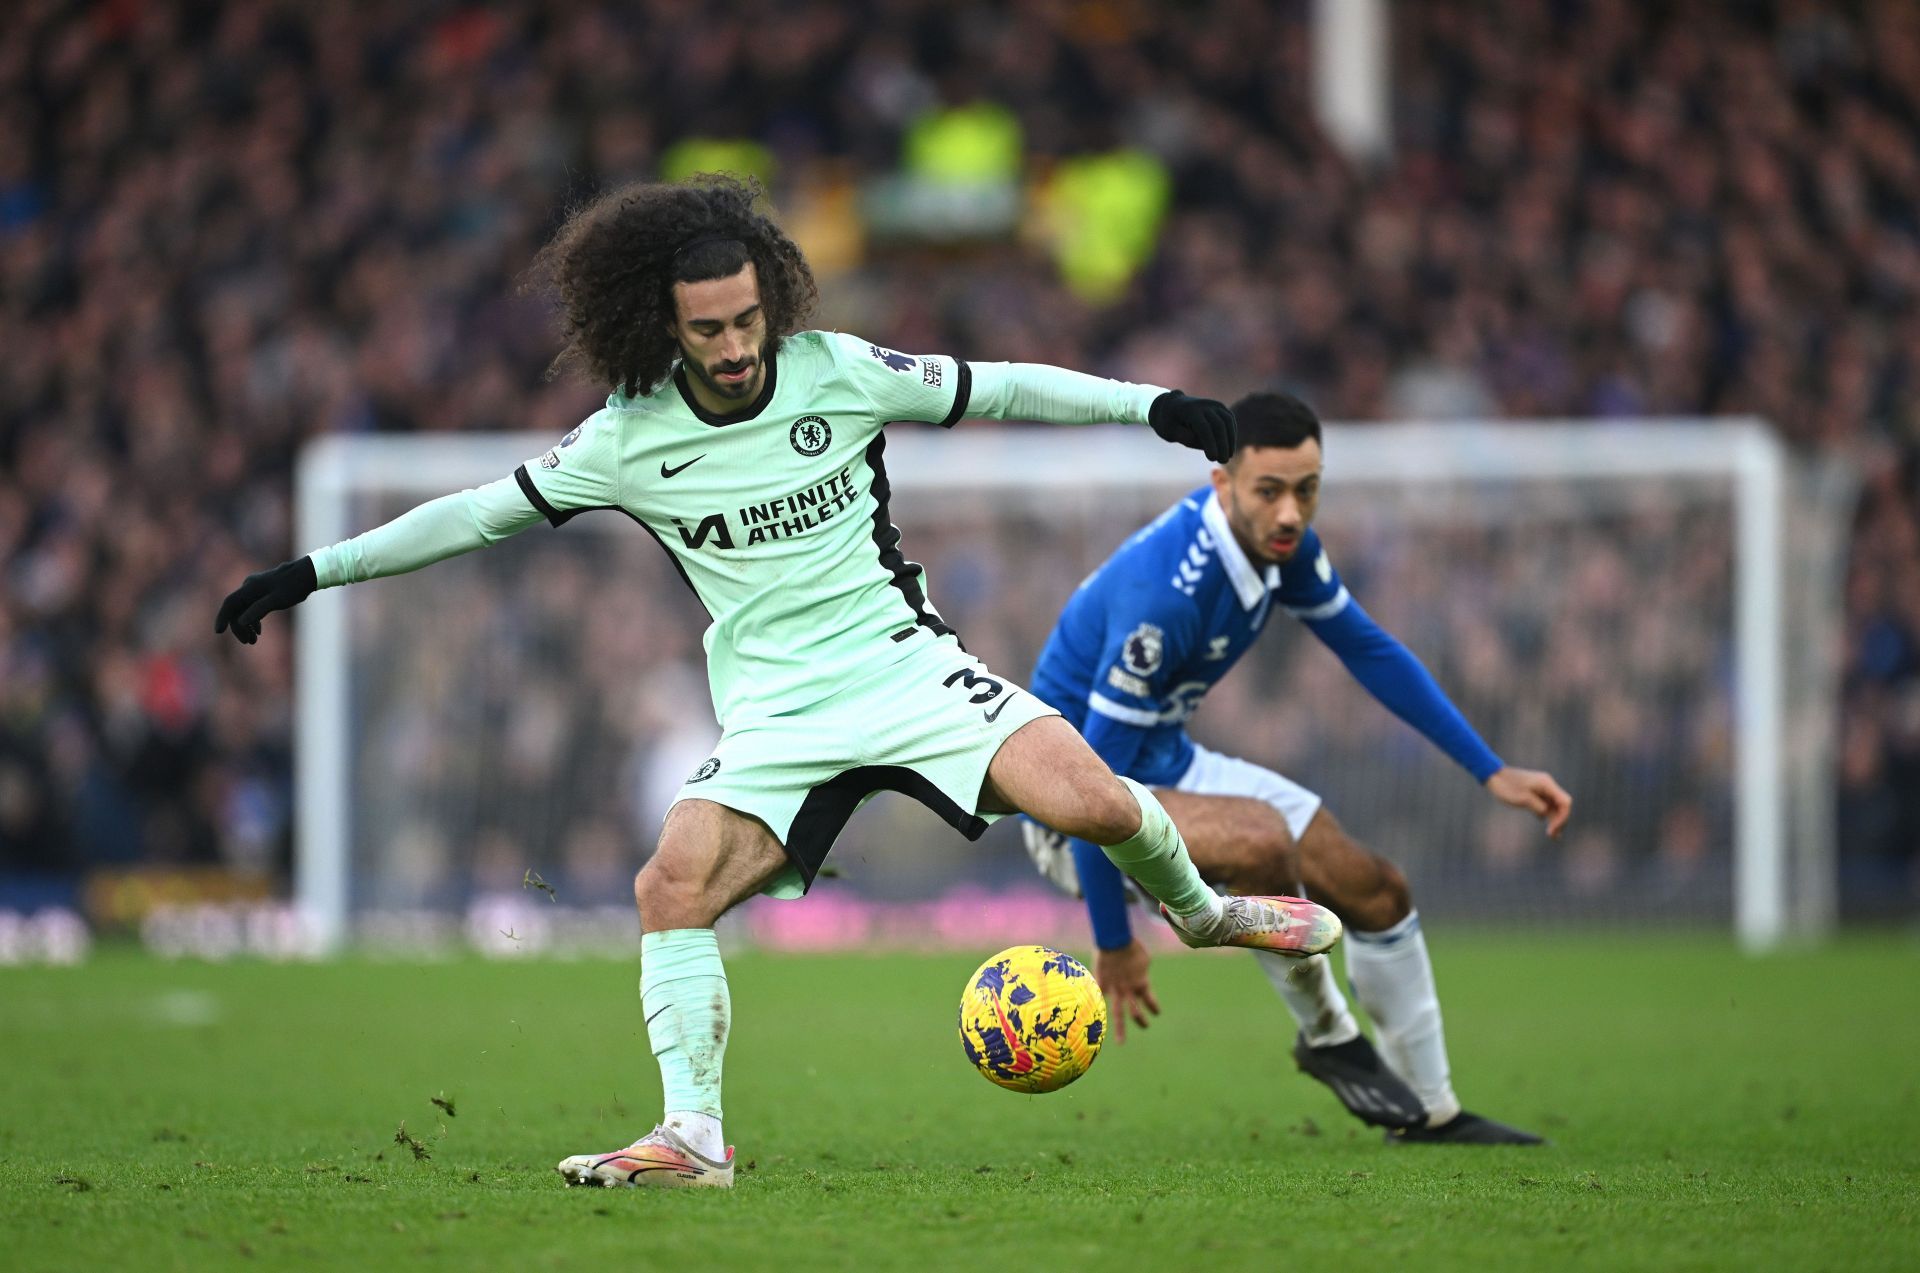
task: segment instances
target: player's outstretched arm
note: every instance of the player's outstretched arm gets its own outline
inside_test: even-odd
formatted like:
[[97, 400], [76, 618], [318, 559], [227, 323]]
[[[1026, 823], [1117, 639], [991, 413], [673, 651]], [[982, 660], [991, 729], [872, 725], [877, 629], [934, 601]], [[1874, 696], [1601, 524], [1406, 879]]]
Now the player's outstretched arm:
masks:
[[1147, 424], [1164, 439], [1204, 451], [1211, 460], [1224, 463], [1235, 449], [1235, 421], [1230, 409], [1221, 403], [1154, 386], [1111, 380], [1045, 364], [1023, 363], [969, 363], [943, 355], [916, 356], [898, 353], [843, 332], [828, 338], [839, 362], [870, 401], [881, 420], [918, 421], [950, 426], [965, 418], [1026, 420], [1063, 425]]
[[215, 633], [230, 630], [243, 645], [256, 642], [264, 615], [299, 603], [316, 590], [405, 573], [497, 542], [546, 519], [557, 526], [582, 510], [620, 506], [618, 463], [619, 424], [616, 415], [600, 411], [572, 431], [543, 456], [519, 467], [512, 476], [432, 500], [381, 526], [297, 560], [250, 576], [223, 603], [216, 618]]
[[1527, 811], [1542, 819], [1550, 837], [1558, 838], [1570, 817], [1573, 799], [1548, 772], [1509, 767], [1501, 768], [1486, 779], [1484, 786], [1493, 797], [1507, 805]]
[[247, 577], [221, 604], [215, 620], [215, 634], [230, 631], [243, 645], [257, 642], [265, 615], [300, 604], [317, 589], [405, 573], [495, 542], [541, 521], [541, 513], [532, 505], [515, 480], [510, 478], [435, 499], [359, 536]]
[[1416, 656], [1376, 622], [1341, 589], [1333, 613], [1304, 618], [1308, 627], [1339, 656], [1350, 672], [1373, 696], [1469, 771], [1494, 797], [1511, 806], [1528, 810], [1543, 820], [1549, 835], [1558, 838], [1571, 812], [1572, 798], [1545, 772], [1507, 767], [1471, 726]]
[[1073, 425], [1104, 423], [1148, 424], [1163, 439], [1203, 451], [1209, 459], [1224, 464], [1235, 449], [1235, 423], [1231, 410], [1216, 400], [1192, 397], [1180, 391], [1105, 379], [1043, 364], [993, 363], [971, 365], [971, 392], [967, 415]]

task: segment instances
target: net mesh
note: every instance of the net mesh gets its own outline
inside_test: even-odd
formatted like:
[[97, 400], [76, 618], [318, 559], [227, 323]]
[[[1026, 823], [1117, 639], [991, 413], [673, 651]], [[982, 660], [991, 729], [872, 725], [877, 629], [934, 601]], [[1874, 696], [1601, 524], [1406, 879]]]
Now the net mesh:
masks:
[[[1457, 767], [1374, 702], [1304, 627], [1278, 616], [1255, 649], [1199, 709], [1192, 730], [1204, 744], [1272, 768], [1319, 792], [1354, 837], [1403, 864], [1423, 911], [1496, 915], [1522, 921], [1682, 919], [1726, 923], [1731, 915], [1734, 486], [1730, 478], [1680, 476], [1487, 481], [1342, 476], [1334, 465], [1317, 527], [1357, 600], [1422, 658], [1470, 719], [1509, 762], [1550, 769], [1576, 797], [1576, 819], [1563, 843], [1547, 842], [1533, 819], [1495, 804]], [[572, 907], [627, 906], [634, 868], [651, 850], [667, 803], [717, 739], [699, 643], [707, 617], [658, 546], [624, 516], [578, 517], [559, 533], [543, 528], [415, 575], [347, 589], [350, 770], [350, 903], [363, 933], [396, 914], [462, 914], [478, 897], [526, 893], [535, 875]], [[903, 485], [893, 508], [909, 556], [927, 565], [933, 601], [994, 671], [1024, 683], [1066, 596], [1120, 542], [1205, 475], [1191, 464], [1131, 485]], [[970, 846], [915, 803], [885, 795], [855, 817], [829, 861], [838, 872], [815, 891], [897, 902], [1035, 883], [1010, 823]], [[419, 494], [364, 489], [348, 498], [348, 522], [373, 526], [419, 501]]]

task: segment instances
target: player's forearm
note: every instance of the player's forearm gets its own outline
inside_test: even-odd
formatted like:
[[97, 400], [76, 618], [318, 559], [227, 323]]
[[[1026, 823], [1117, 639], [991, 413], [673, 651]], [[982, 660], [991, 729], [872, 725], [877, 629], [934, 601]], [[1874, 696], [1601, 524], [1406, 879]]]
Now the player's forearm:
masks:
[[353, 538], [311, 553], [319, 588], [326, 588], [404, 573], [497, 542], [541, 520], [539, 515], [511, 477], [432, 500], [381, 526]]
[[1356, 602], [1329, 619], [1308, 622], [1308, 626], [1333, 650], [1354, 677], [1382, 704], [1428, 739], [1482, 783], [1504, 764], [1454, 705], [1420, 660], [1392, 635], [1377, 625]]
[[1132, 936], [1126, 903], [1124, 876], [1099, 847], [1088, 842], [1075, 840], [1072, 847], [1082, 895], [1086, 902], [1097, 946], [1104, 950], [1120, 950], [1131, 944]]
[[1167, 391], [1158, 387], [1111, 380], [1044, 364], [1018, 363], [972, 363], [968, 416], [1073, 425], [1108, 423], [1146, 424], [1153, 401]]

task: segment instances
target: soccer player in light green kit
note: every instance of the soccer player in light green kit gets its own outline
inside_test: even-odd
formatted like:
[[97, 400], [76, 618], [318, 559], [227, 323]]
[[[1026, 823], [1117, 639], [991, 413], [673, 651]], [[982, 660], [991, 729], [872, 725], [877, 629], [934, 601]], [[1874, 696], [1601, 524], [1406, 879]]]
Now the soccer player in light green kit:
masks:
[[1063, 423], [1134, 422], [1223, 462], [1233, 451], [1233, 416], [1218, 402], [1033, 364], [970, 364], [944, 356], [907, 356], [843, 334], [799, 329], [817, 297], [811, 273], [796, 245], [754, 206], [757, 188], [724, 177], [619, 188], [574, 214], [536, 263], [559, 299], [566, 345], [559, 359], [614, 387], [605, 408], [508, 478], [425, 503], [382, 527], [249, 577], [221, 606], [215, 627], [252, 644], [264, 616], [324, 588], [402, 573], [499, 541], [544, 519], [557, 526], [585, 510], [617, 510], [637, 521], [666, 549], [713, 619], [704, 641], [721, 740], [684, 786], [634, 887], [643, 932], [641, 999], [666, 1098], [663, 1123], [628, 1147], [559, 1163], [568, 1184], [731, 1185], [734, 1158], [722, 1135], [721, 1072], [731, 1001], [712, 926], [721, 914], [756, 892], [800, 897], [853, 810], [881, 789], [916, 797], [970, 838], [1013, 811], [1097, 845], [1158, 900], [1184, 942], [1314, 954], [1333, 946], [1341, 931], [1330, 911], [1296, 898], [1217, 897], [1196, 872], [1171, 821], [1146, 787], [1115, 776], [1058, 714], [969, 655], [926, 597], [921, 568], [903, 557], [889, 516], [883, 430], [896, 421], [951, 426], [967, 415]]

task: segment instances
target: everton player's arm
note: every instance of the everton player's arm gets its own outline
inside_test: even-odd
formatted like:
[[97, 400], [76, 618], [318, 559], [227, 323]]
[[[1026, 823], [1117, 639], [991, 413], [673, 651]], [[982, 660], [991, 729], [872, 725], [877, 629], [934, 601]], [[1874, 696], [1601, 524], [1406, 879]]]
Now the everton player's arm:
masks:
[[379, 527], [311, 554], [317, 587], [326, 588], [405, 573], [498, 542], [545, 519], [557, 526], [584, 509], [618, 505], [617, 474], [614, 458], [617, 427], [609, 412], [595, 415], [541, 457], [521, 466], [512, 476], [429, 501]]
[[1416, 656], [1377, 623], [1354, 601], [1329, 561], [1316, 533], [1309, 529], [1293, 559], [1284, 566], [1275, 601], [1301, 621], [1338, 656], [1349, 671], [1377, 700], [1432, 742], [1483, 784], [1504, 764], [1467, 721]]
[[[1138, 778], [1137, 763], [1149, 734], [1163, 725], [1164, 697], [1173, 667], [1180, 666], [1180, 652], [1191, 644], [1199, 622], [1192, 606], [1156, 574], [1151, 584], [1120, 584], [1107, 595], [1105, 637], [1088, 698], [1083, 735], [1094, 750], [1116, 774]], [[1071, 846], [1098, 948], [1115, 951], [1132, 942], [1122, 874], [1098, 846], [1076, 839]]]

